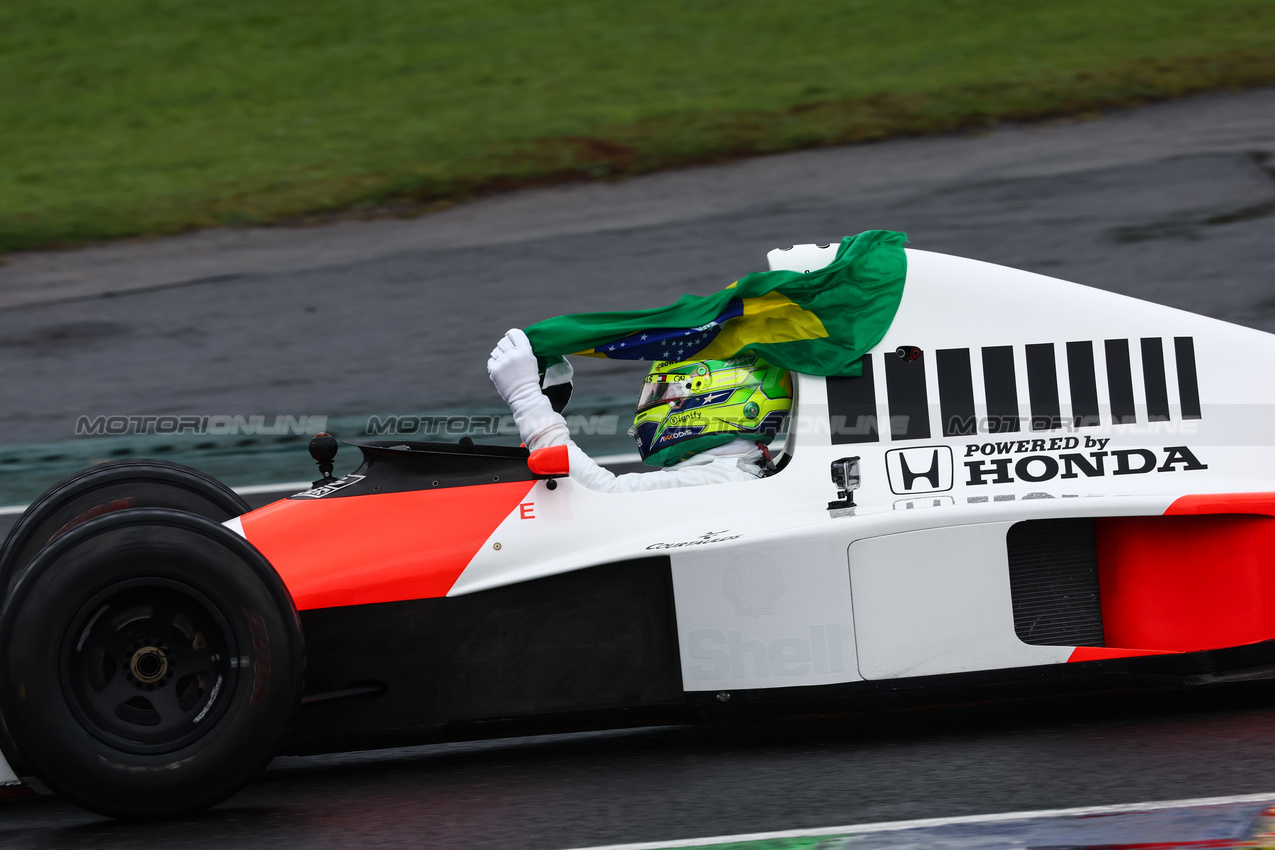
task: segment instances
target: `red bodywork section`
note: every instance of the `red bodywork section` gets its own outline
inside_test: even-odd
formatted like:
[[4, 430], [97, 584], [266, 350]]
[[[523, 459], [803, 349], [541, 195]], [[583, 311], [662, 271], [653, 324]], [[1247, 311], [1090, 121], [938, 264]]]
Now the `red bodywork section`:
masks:
[[1275, 507], [1275, 493], [1190, 496], [1178, 500], [1160, 517], [1121, 517], [1096, 520], [1096, 535], [1100, 601], [1106, 647], [1079, 647], [1068, 660], [1083, 661], [1148, 654], [1216, 649], [1275, 639]]
[[288, 587], [299, 610], [439, 597], [446, 595], [472, 558], [533, 487], [534, 480], [422, 491], [279, 501], [241, 517], [245, 537], [270, 561]]

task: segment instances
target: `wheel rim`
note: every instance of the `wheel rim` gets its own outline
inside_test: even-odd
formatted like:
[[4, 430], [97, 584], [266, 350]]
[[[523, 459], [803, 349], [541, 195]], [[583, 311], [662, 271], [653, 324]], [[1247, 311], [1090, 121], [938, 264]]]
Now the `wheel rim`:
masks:
[[230, 702], [233, 680], [230, 673], [240, 660], [231, 628], [216, 606], [193, 587], [168, 579], [152, 578], [121, 582], [98, 593], [76, 612], [65, 635], [61, 658], [61, 677], [70, 707], [85, 729], [103, 742], [123, 751], [141, 754], [171, 752], [189, 745], [212, 729]]

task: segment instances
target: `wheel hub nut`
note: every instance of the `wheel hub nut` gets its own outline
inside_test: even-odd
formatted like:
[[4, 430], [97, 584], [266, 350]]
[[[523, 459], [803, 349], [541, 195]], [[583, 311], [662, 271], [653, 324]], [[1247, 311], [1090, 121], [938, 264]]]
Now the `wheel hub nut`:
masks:
[[130, 663], [130, 672], [137, 681], [144, 684], [152, 684], [160, 681], [167, 675], [169, 665], [167, 657], [162, 649], [154, 646], [143, 646], [133, 653]]

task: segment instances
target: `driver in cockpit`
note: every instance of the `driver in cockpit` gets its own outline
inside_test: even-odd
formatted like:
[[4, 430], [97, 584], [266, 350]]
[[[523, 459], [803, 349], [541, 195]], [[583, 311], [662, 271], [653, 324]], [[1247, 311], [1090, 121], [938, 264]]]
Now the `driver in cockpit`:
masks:
[[556, 411], [546, 392], [570, 383], [571, 367], [564, 361], [549, 367], [542, 381], [529, 339], [522, 330], [512, 329], [498, 342], [488, 361], [489, 374], [503, 400], [509, 405], [522, 439], [530, 451], [564, 444], [568, 449], [571, 477], [591, 490], [610, 493], [633, 492], [757, 479], [775, 471], [767, 446], [782, 429], [791, 410], [793, 394], [790, 372], [771, 365], [753, 353], [744, 353], [727, 360], [656, 361], [646, 377], [629, 434], [635, 438], [643, 462], [659, 468], [658, 472], [615, 475], [597, 464], [572, 441], [565, 419]]

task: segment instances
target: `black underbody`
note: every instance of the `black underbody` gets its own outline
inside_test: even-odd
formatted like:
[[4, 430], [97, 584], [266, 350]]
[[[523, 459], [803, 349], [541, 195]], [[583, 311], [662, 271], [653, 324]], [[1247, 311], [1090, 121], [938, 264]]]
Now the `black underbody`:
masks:
[[668, 558], [649, 558], [602, 566], [463, 596], [302, 611], [307, 647], [307, 702], [301, 710], [287, 744], [288, 751], [333, 750], [456, 736], [448, 728], [467, 721], [482, 724], [554, 714], [684, 707], [673, 611], [671, 578]]
[[283, 748], [285, 753], [315, 753], [533, 733], [656, 724], [743, 720], [799, 714], [859, 712], [910, 706], [1117, 688], [1161, 688], [1275, 677], [1275, 641], [1211, 651], [813, 687], [688, 693], [682, 690], [669, 560], [665, 557], [618, 562], [464, 596], [303, 611], [308, 656], [306, 698]]

